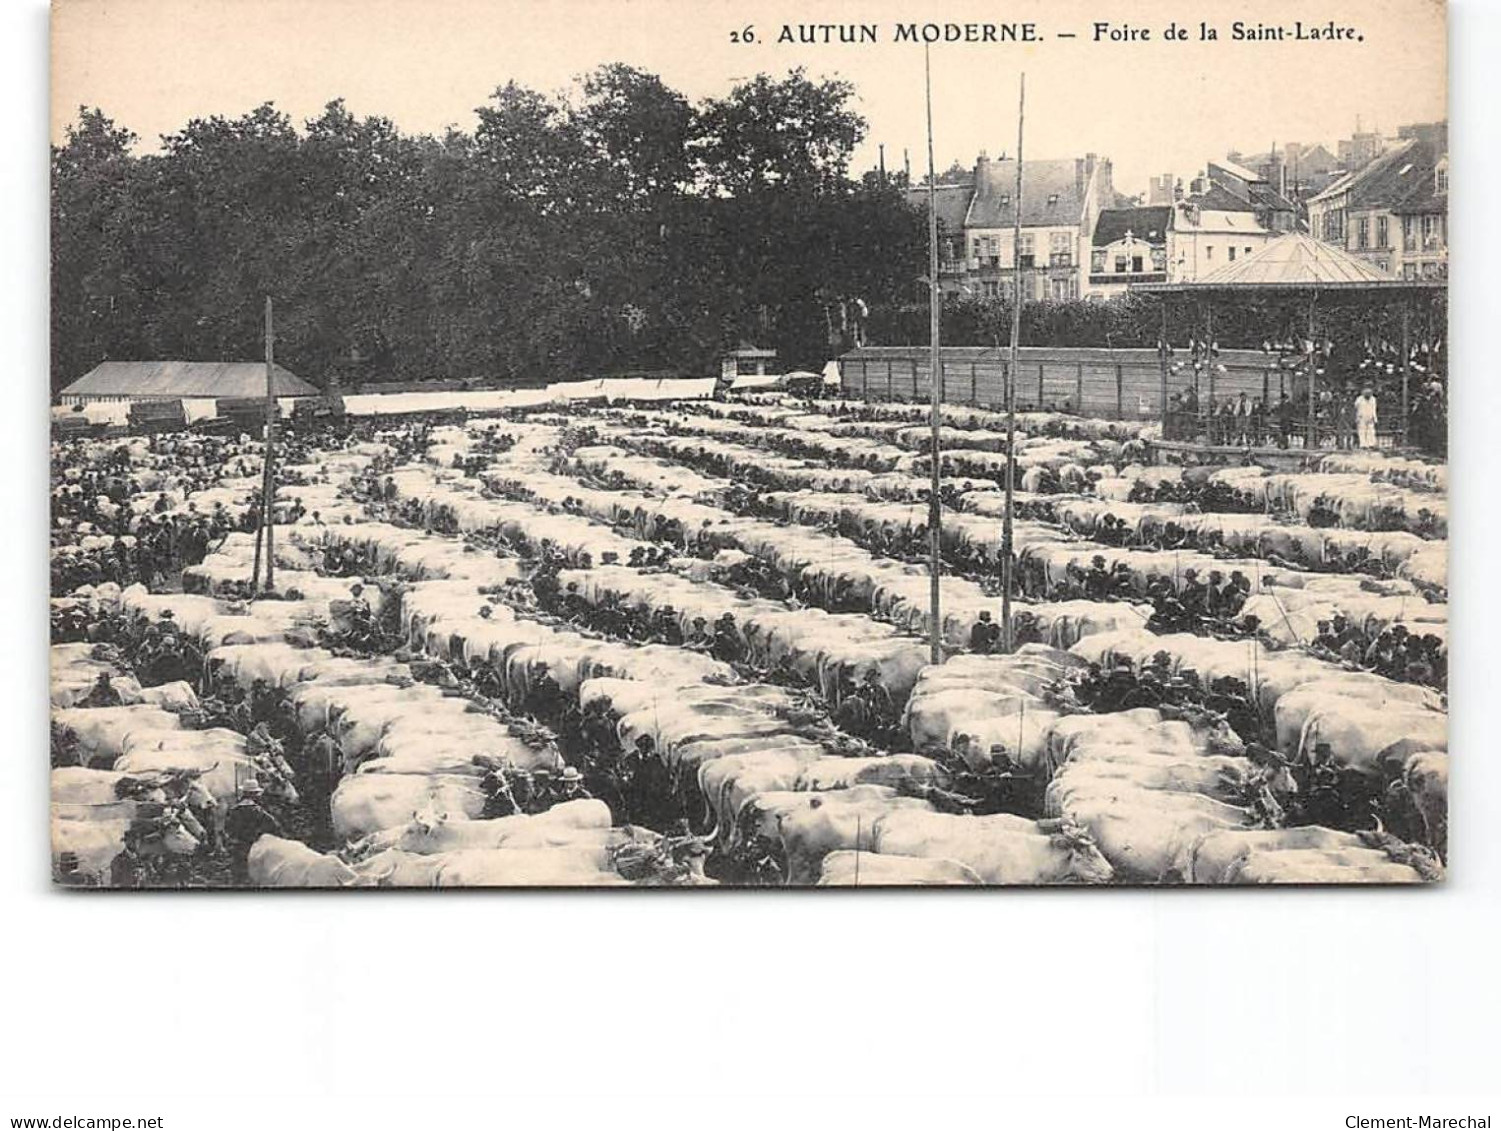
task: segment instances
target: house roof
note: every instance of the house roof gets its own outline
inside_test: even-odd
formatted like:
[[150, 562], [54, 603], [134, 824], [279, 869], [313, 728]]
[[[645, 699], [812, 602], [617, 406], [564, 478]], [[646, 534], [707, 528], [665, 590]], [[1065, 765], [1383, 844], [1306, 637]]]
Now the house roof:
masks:
[[[1080, 223], [1089, 177], [1083, 174], [1083, 162], [1075, 159], [1023, 161], [1021, 225], [1031, 227]], [[1005, 227], [1014, 223], [1016, 214], [1011, 197], [1015, 190], [1016, 164], [1015, 159], [997, 159], [982, 167], [965, 222], [965, 226], [982, 228]]]
[[1236, 212], [1254, 212], [1254, 205], [1249, 201], [1235, 194], [1217, 183], [1211, 182], [1206, 191], [1187, 198], [1190, 202], [1207, 211]]
[[1429, 167], [1426, 174], [1401, 201], [1390, 208], [1397, 215], [1447, 213], [1448, 194], [1437, 192], [1436, 174], [1437, 164]]
[[[972, 183], [955, 184], [937, 184], [934, 202], [939, 222], [947, 232], [959, 232], [964, 225], [974, 188]], [[928, 207], [928, 189], [926, 184], [906, 189], [906, 199], [911, 206], [925, 213]]]
[[1337, 167], [1338, 158], [1320, 143], [1304, 149], [1300, 149], [1297, 155], [1295, 163], [1302, 168], [1310, 170], [1331, 169]]
[[1238, 208], [1230, 209], [1208, 207], [1198, 203], [1199, 198], [1177, 203], [1174, 226], [1176, 230], [1201, 234], [1217, 233], [1258, 235], [1267, 235], [1267, 229], [1263, 227], [1250, 207], [1243, 204]]
[[1422, 195], [1425, 189], [1433, 185], [1435, 165], [1429, 147], [1415, 140], [1410, 146], [1403, 149], [1395, 160], [1387, 161], [1384, 154], [1365, 169], [1353, 189], [1350, 208], [1375, 208], [1390, 207]]
[[1353, 209], [1390, 207], [1413, 193], [1422, 179], [1432, 179], [1433, 156], [1426, 145], [1415, 139], [1408, 139], [1379, 155], [1359, 170], [1345, 176], [1311, 199], [1313, 203], [1344, 192], [1350, 193], [1346, 207]]
[[1092, 239], [1093, 246], [1100, 247], [1107, 246], [1122, 239], [1128, 231], [1135, 237], [1151, 243], [1165, 243], [1171, 215], [1171, 206], [1163, 205], [1102, 210], [1098, 217]]
[[1254, 204], [1264, 206], [1277, 211], [1295, 211], [1295, 205], [1278, 191], [1267, 184], [1256, 184], [1249, 187]]
[[[263, 362], [105, 361], [61, 390], [61, 395], [84, 396], [198, 397], [264, 397], [266, 393], [266, 370]], [[318, 395], [318, 389], [280, 366], [273, 366], [273, 395], [281, 397]]]
[[1244, 165], [1228, 159], [1229, 158], [1213, 162], [1211, 164], [1249, 183], [1253, 183], [1263, 179], [1260, 174], [1248, 168]]

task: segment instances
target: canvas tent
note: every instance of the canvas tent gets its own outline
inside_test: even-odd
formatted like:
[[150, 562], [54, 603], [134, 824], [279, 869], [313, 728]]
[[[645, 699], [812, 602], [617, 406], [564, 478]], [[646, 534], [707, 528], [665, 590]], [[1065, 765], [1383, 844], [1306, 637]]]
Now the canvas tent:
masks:
[[[264, 398], [266, 391], [266, 370], [263, 362], [105, 361], [67, 386], [59, 394], [60, 403], [69, 404], [143, 400], [254, 397]], [[319, 389], [280, 366], [273, 366], [273, 392], [278, 397], [316, 396]]]

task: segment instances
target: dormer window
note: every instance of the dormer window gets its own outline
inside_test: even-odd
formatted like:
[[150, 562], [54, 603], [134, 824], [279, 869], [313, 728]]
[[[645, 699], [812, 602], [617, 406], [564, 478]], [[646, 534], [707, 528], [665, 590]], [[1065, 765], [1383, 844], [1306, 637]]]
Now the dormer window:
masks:
[[1003, 208], [1009, 207], [1011, 198], [1009, 193], [1002, 193], [999, 198], [999, 205]]
[[1448, 166], [1446, 158], [1437, 164], [1435, 171], [1435, 194], [1440, 195], [1446, 195], [1448, 190]]
[[1059, 202], [1059, 195], [1055, 193], [1049, 195], [1047, 199], [1047, 203], [1049, 207], [1056, 206]]

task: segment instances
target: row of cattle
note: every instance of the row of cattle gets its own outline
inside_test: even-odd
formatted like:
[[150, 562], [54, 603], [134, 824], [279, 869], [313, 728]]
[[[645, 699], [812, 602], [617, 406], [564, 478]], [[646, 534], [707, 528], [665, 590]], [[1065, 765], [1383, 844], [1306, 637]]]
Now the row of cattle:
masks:
[[[1040, 838], [1032, 847], [1058, 851], [1058, 860], [1083, 861], [1078, 873], [1034, 874], [1031, 882], [1049, 878], [1098, 878], [1098, 864], [1086, 849], [1094, 834], [1079, 836], [1079, 821], [1062, 812], [1050, 826], [1015, 818], [1027, 827], [1001, 829], [1007, 822], [934, 813], [925, 801], [897, 795], [889, 784], [859, 777], [874, 772], [919, 778], [933, 772], [932, 764], [909, 755], [901, 761], [845, 759], [846, 765], [805, 774], [805, 768], [830, 756], [788, 722], [785, 703], [777, 689], [706, 684], [704, 672], [684, 684], [672, 684], [653, 667], [633, 668], [619, 655], [607, 660], [605, 669], [591, 666], [608, 644], [580, 634], [556, 630], [492, 605], [487, 616], [479, 589], [493, 578], [450, 576], [445, 567], [497, 560], [463, 549], [456, 540], [422, 536], [393, 527], [384, 532], [397, 544], [384, 546], [393, 563], [405, 561], [412, 576], [446, 579], [415, 584], [402, 599], [405, 627], [427, 648], [476, 654], [478, 648], [523, 684], [540, 659], [568, 694], [611, 695], [612, 706], [629, 707], [630, 682], [650, 685], [650, 702], [620, 716], [622, 744], [649, 734], [661, 756], [681, 770], [694, 767], [706, 800], [716, 798], [717, 814], [734, 825], [753, 797], [756, 829], [781, 841], [797, 877], [806, 882], [820, 875], [853, 877], [869, 883], [910, 870], [969, 879], [966, 872], [997, 877], [990, 882], [1019, 882], [977, 859], [967, 864], [951, 855], [938, 856], [941, 866], [901, 864], [901, 857], [931, 859], [926, 853], [904, 853], [874, 864], [870, 852], [884, 857], [899, 844], [919, 845], [922, 836], [903, 825], [921, 824], [935, 846], [943, 841], [943, 829], [953, 820], [974, 844], [1017, 836]], [[320, 526], [303, 521], [281, 540], [316, 547], [320, 540], [357, 533], [341, 523]], [[727, 757], [774, 755], [779, 768], [745, 759], [747, 764], [725, 764], [705, 781], [706, 767]], [[750, 784], [824, 784], [833, 780], [849, 788], [838, 790], [750, 788]], [[533, 506], [534, 521], [551, 530], [553, 520], [577, 516], [548, 515]], [[709, 741], [696, 737], [709, 720], [722, 721]], [[228, 645], [259, 650], [275, 646], [274, 640]], [[780, 793], [838, 793], [838, 797], [776, 797]], [[345, 834], [364, 832], [365, 824], [343, 823]], [[1122, 873], [1133, 878], [1145, 874], [1133, 864]], [[593, 523], [586, 536], [596, 539], [603, 531]], [[726, 744], [749, 742], [755, 749], [739, 749]], [[651, 651], [613, 645], [628, 654]], [[662, 652], [687, 657], [693, 654], [665, 648]], [[621, 675], [611, 664], [621, 665], [633, 674]], [[489, 566], [463, 571], [486, 575]], [[1202, 877], [1191, 869], [1177, 878]], [[614, 684], [593, 684], [590, 680], [616, 680]], [[413, 489], [425, 490], [414, 475]], [[688, 711], [664, 711], [664, 704]], [[628, 545], [608, 552], [630, 552]], [[527, 538], [553, 537], [533, 532]], [[638, 671], [652, 672], [643, 682]], [[520, 529], [528, 520], [515, 518]]]
[[[1344, 671], [1296, 650], [1272, 652], [1256, 641], [1230, 643], [1189, 636], [1162, 639], [1132, 624], [1126, 630], [1102, 628], [1104, 634], [1132, 639], [1147, 658], [1163, 650], [1152, 643], [1166, 639], [1177, 667], [1195, 669], [1207, 680], [1229, 675], [1250, 687], [1269, 716], [1281, 692], [1296, 686], [1298, 682], [1338, 681], [1343, 687], [1364, 686], [1376, 688], [1379, 696], [1369, 709], [1383, 718], [1396, 718], [1385, 710], [1388, 698], [1405, 698], [1424, 704], [1423, 731], [1433, 742], [1445, 723], [1440, 700], [1434, 693], [1415, 688], [1404, 688], [1378, 676]], [[1312, 618], [1334, 608], [1348, 609], [1364, 624], [1415, 623], [1442, 632], [1442, 606], [1432, 606], [1411, 594], [1383, 596], [1365, 591], [1355, 579], [1317, 576], [1302, 578], [1307, 589], [1281, 588], [1253, 597], [1247, 612], [1254, 608], [1270, 627], [1294, 629], [1299, 622], [1311, 636]], [[616, 569], [573, 576], [585, 600], [597, 600], [610, 593], [629, 603], [713, 613], [726, 606], [703, 605], [704, 594], [677, 577], [637, 576], [630, 571]], [[575, 488], [573, 498], [607, 513], [595, 497], [609, 492], [585, 492]], [[1334, 756], [1343, 764], [1363, 759], [1338, 748]], [[764, 641], [770, 656], [778, 646], [775, 630], [767, 633]], [[891, 685], [892, 694], [904, 698], [910, 686], [904, 682]], [[611, 516], [618, 520], [624, 508], [618, 505]], [[809, 636], [817, 636], [818, 629], [810, 624]], [[1295, 749], [1285, 749], [1289, 756], [1301, 752]], [[813, 657], [814, 671], [822, 662]]]
[[[1332, 510], [1343, 528], [1375, 530], [1402, 529], [1441, 537], [1447, 526], [1447, 469], [1424, 461], [1389, 458], [1368, 453], [1331, 453], [1319, 458], [1312, 470], [1278, 474], [1256, 465], [1222, 469], [1149, 466], [1143, 463], [1145, 428], [1124, 432], [1117, 429], [1085, 439], [1016, 434], [1017, 487], [1029, 492], [1050, 484], [1053, 490], [1087, 488], [1099, 497], [1123, 502], [1141, 484], [1154, 491], [1183, 484], [1214, 483], [1231, 487], [1244, 506], [1306, 521], [1317, 508]], [[758, 447], [816, 456], [846, 467], [928, 474], [928, 461], [914, 453], [930, 446], [929, 430], [904, 424], [852, 424], [822, 413], [767, 406], [743, 410], [760, 416], [762, 424], [750, 431]], [[945, 475], [1001, 481], [1006, 472], [1004, 433], [989, 427], [974, 429], [949, 424], [939, 432]], [[731, 421], [705, 411], [676, 413], [662, 411], [648, 417], [669, 426], [674, 435], [735, 441], [747, 438], [743, 420]]]
[[[1199, 551], [1133, 549], [1086, 539], [1045, 522], [1017, 522], [1013, 536], [1021, 558], [1020, 576], [1031, 593], [1050, 596], [1103, 557], [1106, 570], [1123, 573], [1143, 599], [1153, 579], [1165, 579], [1181, 591], [1194, 571], [1201, 582], [1213, 571], [1240, 570], [1263, 600], [1241, 611], [1241, 619], [1256, 615], [1261, 629], [1283, 644], [1308, 643], [1317, 633], [1317, 624], [1339, 612], [1361, 625], [1368, 637], [1400, 623], [1416, 634], [1447, 638], [1447, 605], [1424, 596], [1412, 582], [1398, 577], [1381, 582], [1366, 576], [1270, 566], [1262, 557], [1276, 545], [1286, 548], [1297, 535], [1297, 528], [1278, 527], [1252, 515], [1186, 517], [1183, 521], [1216, 531], [1247, 556], [1223, 558]], [[778, 510], [787, 520], [816, 527], [842, 523], [853, 529], [869, 529], [873, 524], [910, 534], [926, 526], [927, 506], [877, 501], [856, 493], [790, 491], [762, 494], [761, 505]], [[676, 518], [693, 538], [742, 548], [747, 540], [736, 535], [743, 524], [775, 530], [782, 541], [792, 540], [787, 529], [747, 519], [713, 520], [711, 507], [669, 495], [646, 512]], [[594, 475], [661, 492], [668, 471], [662, 462], [594, 446], [575, 452], [575, 464]], [[944, 517], [944, 546], [990, 561], [1000, 552], [998, 523], [989, 515], [952, 513]], [[957, 644], [979, 611], [991, 604], [977, 587], [957, 578], [945, 578], [946, 629]], [[1083, 499], [1063, 508], [1065, 524], [1087, 533], [1111, 505]], [[884, 568], [908, 572], [913, 629], [926, 628], [921, 568], [887, 562]], [[698, 476], [697, 491], [727, 489], [729, 482]], [[572, 493], [603, 518], [609, 511], [576, 489]], [[1424, 556], [1445, 557], [1445, 544], [1422, 543]], [[1263, 532], [1237, 542], [1227, 533], [1238, 528]], [[1041, 603], [1044, 632], [1049, 632], [1046, 604]], [[1356, 538], [1414, 538], [1356, 534]], [[1305, 527], [1312, 541], [1324, 536]], [[619, 517], [621, 495], [611, 506]]]
[[[206, 679], [232, 678], [246, 691], [258, 684], [285, 689], [305, 734], [335, 733], [348, 771], [331, 799], [331, 820], [339, 837], [363, 843], [359, 861], [345, 861], [284, 838], [264, 836], [249, 850], [249, 880], [260, 886], [624, 883], [612, 862], [627, 848], [649, 856], [659, 839], [645, 830], [611, 830], [609, 809], [599, 802], [578, 802], [547, 813], [483, 821], [483, 841], [443, 835], [448, 816], [479, 817], [486, 799], [480, 777], [494, 767], [556, 766], [556, 752], [535, 749], [470, 702], [416, 682], [406, 664], [341, 657], [312, 646], [297, 631], [327, 619], [334, 590], [347, 600], [350, 583], [317, 576], [298, 577], [295, 567], [326, 528], [315, 522], [304, 539], [286, 527], [277, 552], [286, 577], [309, 590], [319, 581], [326, 591], [310, 599], [227, 602], [206, 595], [150, 594], [140, 587], [104, 585], [70, 599], [90, 602], [97, 614], [158, 618], [169, 609], [178, 628], [207, 650]], [[70, 862], [69, 874], [101, 886], [110, 883], [110, 866], [148, 809], [156, 814], [150, 841], [179, 856], [196, 853], [204, 830], [191, 831], [195, 813], [212, 811], [219, 828], [251, 777], [288, 805], [298, 801], [286, 759], [251, 749], [244, 736], [226, 729], [188, 730], [180, 716], [198, 705], [187, 684], [144, 689], [90, 644], [54, 648], [54, 723], [67, 732], [83, 766], [56, 769], [53, 776], [54, 858]], [[113, 675], [120, 706], [72, 706], [103, 669]], [[247, 575], [250, 544], [234, 541], [221, 548], [208, 572]], [[181, 806], [164, 809], [174, 781], [185, 781]], [[378, 852], [370, 851], [369, 835], [388, 833]]]
[[[1260, 523], [1247, 521], [1228, 541], [1205, 543], [1250, 553], [1271, 553], [1318, 568], [1335, 548], [1343, 555], [1361, 549], [1429, 588], [1443, 589], [1447, 512], [1444, 497], [1430, 489], [1395, 487], [1372, 478], [1380, 472], [1330, 471], [1272, 474], [1262, 467], [1210, 468], [1154, 467], [1128, 461], [1129, 442], [1038, 440], [1018, 443], [1017, 480], [1023, 506], [1046, 501], [1035, 497], [1043, 487], [1122, 505], [1144, 489], [1149, 495], [1182, 484], [1225, 487], [1240, 500], [1242, 511], [1263, 511]], [[651, 417], [666, 433], [652, 438], [654, 451], [669, 458], [707, 462], [727, 474], [784, 490], [862, 492], [877, 497], [912, 498], [928, 489], [926, 464], [901, 447], [883, 446], [882, 472], [873, 472], [850, 460], [845, 441], [830, 441], [820, 450], [811, 433], [799, 428], [733, 428], [725, 422], [683, 415], [657, 414]], [[943, 470], [953, 489], [976, 492], [966, 509], [995, 514], [1007, 465], [1004, 453], [951, 452]], [[787, 447], [789, 437], [799, 455], [813, 447], [832, 468], [809, 466], [807, 459], [766, 453]], [[1320, 507], [1337, 515], [1339, 535], [1308, 525], [1311, 514]], [[643, 435], [638, 415], [627, 429], [603, 430], [606, 435]], [[1170, 507], [1153, 511], [1164, 520], [1178, 520], [1182, 512]]]
[[[779, 784], [765, 777], [768, 774], [779, 774], [786, 775], [790, 774], [797, 775], [797, 758], [796, 754], [790, 754], [790, 752], [777, 752], [775, 761], [780, 764], [775, 768], [769, 765], [759, 767], [757, 776], [762, 781], [770, 781], [770, 784]], [[720, 789], [709, 791], [715, 795], [724, 798], [728, 795], [728, 798], [743, 798], [744, 794], [744, 789], [738, 790], [733, 786], [729, 786], [727, 790], [726, 787], [720, 787]], [[791, 851], [791, 855], [795, 859], [806, 858], [808, 855], [808, 850], [795, 846]], [[859, 800], [859, 796], [851, 796], [844, 804], [855, 804]], [[872, 829], [884, 827], [876, 823], [872, 823]], [[724, 813], [719, 816], [737, 816], [737, 814], [731, 813]], [[732, 771], [732, 766], [725, 766], [722, 771]], [[1405, 876], [1412, 877], [1415, 873], [1408, 871]], [[1352, 840], [1359, 840], [1353, 835], [1347, 835]], [[796, 785], [797, 778], [793, 777], [791, 780]], [[912, 800], [903, 798], [901, 802], [907, 802]], [[1370, 859], [1361, 858], [1368, 864]], [[1337, 837], [1333, 834], [1330, 834], [1330, 837]], [[1338, 834], [1342, 837], [1345, 837], [1345, 834]], [[794, 835], [794, 841], [797, 841], [796, 835]], [[893, 771], [895, 771], [895, 766], [892, 766]], [[1160, 876], [1156, 876], [1156, 879], [1160, 879]], [[616, 571], [619, 572], [630, 572], [628, 571]], [[801, 840], [798, 844], [802, 844]], [[1353, 875], [1350, 879], [1354, 879]], [[1142, 874], [1140, 873], [1132, 873], [1135, 874]], [[768, 757], [770, 758], [770, 753]]]

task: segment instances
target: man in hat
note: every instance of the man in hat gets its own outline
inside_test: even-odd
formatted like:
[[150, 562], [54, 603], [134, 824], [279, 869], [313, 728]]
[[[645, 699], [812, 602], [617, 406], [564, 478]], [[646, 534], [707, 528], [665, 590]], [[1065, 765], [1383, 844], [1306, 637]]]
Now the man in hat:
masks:
[[1111, 593], [1111, 575], [1105, 567], [1105, 554], [1095, 554], [1090, 560], [1090, 572], [1084, 576], [1084, 595], [1092, 601], [1106, 601]]
[[118, 706], [122, 704], [122, 698], [118, 690], [113, 687], [109, 673], [105, 671], [100, 671], [95, 682], [88, 694], [79, 702], [78, 706], [90, 708]]
[[248, 865], [248, 854], [251, 847], [261, 835], [283, 836], [282, 826], [276, 817], [260, 805], [265, 792], [257, 780], [252, 777], [240, 785], [238, 801], [224, 819], [224, 838], [229, 851], [232, 877], [237, 885], [249, 884]]
[[994, 640], [991, 629], [995, 627], [992, 622], [991, 612], [982, 610], [976, 623], [972, 626], [969, 641], [969, 651], [979, 654], [988, 654], [992, 651]]
[[700, 651], [705, 651], [713, 644], [713, 636], [708, 631], [706, 618], [702, 616], [695, 616], [692, 620], [690, 630], [685, 641], [684, 646], [690, 649]]
[[841, 673], [839, 691], [839, 702], [833, 713], [833, 721], [839, 728], [852, 735], [863, 738], [868, 735], [871, 721], [870, 702], [861, 695], [848, 671]]
[[249, 698], [251, 726], [245, 729], [247, 734], [254, 729], [255, 724], [266, 722], [275, 717], [278, 697], [276, 691], [266, 679], [257, 677], [252, 682]]
[[593, 798], [591, 794], [584, 785], [584, 775], [573, 765], [565, 765], [559, 775], [555, 788], [555, 800], [560, 803], [566, 801]]
[[584, 751], [592, 758], [615, 759], [619, 748], [619, 740], [612, 714], [614, 705], [608, 694], [591, 699], [584, 707], [579, 720], [579, 730]]
[[1340, 773], [1333, 757], [1332, 748], [1328, 742], [1316, 742], [1310, 761], [1310, 770], [1307, 796], [1304, 803], [1304, 817], [1314, 823], [1338, 828], [1346, 815], [1346, 807], [1340, 791]]
[[321, 835], [329, 838], [333, 833], [329, 803], [344, 771], [344, 752], [339, 746], [339, 740], [325, 727], [303, 749], [303, 793], [309, 813], [313, 814]]
[[1221, 570], [1211, 569], [1208, 576], [1208, 580], [1205, 591], [1205, 606], [1207, 614], [1211, 617], [1219, 617], [1225, 615], [1224, 588], [1224, 576]]
[[80, 861], [77, 852], [66, 851], [60, 854], [57, 861], [54, 873], [54, 881], [63, 886], [91, 886], [90, 878], [80, 870]]
[[552, 675], [549, 665], [541, 659], [532, 662], [528, 670], [528, 688], [523, 707], [524, 712], [542, 721], [553, 718], [559, 711], [563, 701], [562, 689]]
[[123, 850], [110, 861], [110, 888], [137, 889], [144, 886], [149, 877], [148, 863], [140, 850], [140, 833], [129, 828], [124, 835]]
[[1207, 595], [1206, 586], [1198, 580], [1198, 574], [1196, 568], [1190, 567], [1183, 572], [1183, 582], [1179, 596], [1185, 615], [1194, 620], [1203, 617], [1207, 610]]
[[744, 645], [740, 639], [740, 629], [735, 628], [735, 613], [726, 613], [714, 623], [714, 641], [709, 654], [725, 664], [737, 664], [744, 659]]
[[182, 680], [193, 680], [197, 674], [189, 671], [179, 647], [178, 636], [174, 633], [161, 635], [158, 647], [150, 654], [149, 661], [139, 667], [145, 683], [152, 686]]
[[865, 670], [857, 695], [866, 702], [868, 710], [868, 724], [873, 734], [895, 724], [899, 715], [893, 698], [881, 679], [879, 670], [873, 667]]
[[1233, 616], [1238, 615], [1251, 595], [1251, 588], [1250, 583], [1241, 570], [1237, 569], [1231, 572], [1228, 583], [1223, 595], [1226, 602], [1226, 615]]
[[664, 644], [676, 646], [684, 642], [675, 608], [670, 603], [660, 607], [653, 616], [652, 634], [656, 640]]
[[1377, 402], [1371, 387], [1366, 385], [1354, 402], [1355, 422], [1358, 446], [1363, 449], [1372, 449], [1376, 448]]
[[353, 642], [361, 645], [369, 641], [374, 627], [374, 620], [371, 608], [364, 594], [363, 583], [357, 582], [350, 586], [349, 614], [351, 622], [351, 630], [350, 635]]

